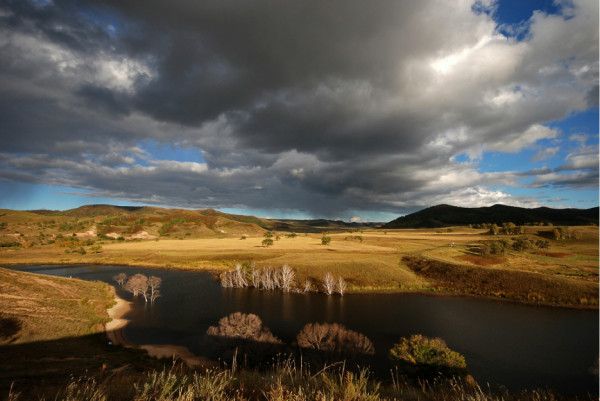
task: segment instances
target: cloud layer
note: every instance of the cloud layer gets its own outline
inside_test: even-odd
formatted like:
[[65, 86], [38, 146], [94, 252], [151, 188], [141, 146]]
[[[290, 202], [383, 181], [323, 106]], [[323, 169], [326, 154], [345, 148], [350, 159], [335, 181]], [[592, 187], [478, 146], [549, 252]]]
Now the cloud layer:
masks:
[[[514, 198], [493, 186], [520, 185], [535, 187], [595, 187], [598, 182], [598, 156], [596, 147], [576, 146], [558, 170], [481, 172], [477, 162], [485, 152], [517, 153], [562, 135], [547, 123], [598, 104], [598, 1], [573, 1], [559, 15], [533, 14], [522, 40], [504, 36], [493, 19], [493, 4], [426, 0], [418, 2], [379, 1], [366, 7], [363, 1], [294, 2], [248, 1], [58, 1], [4, 1], [0, 7], [0, 121], [0, 177], [8, 180], [66, 185], [111, 197], [178, 206], [296, 209], [316, 215], [337, 216], [353, 210], [398, 210], [442, 202], [474, 205], [498, 202], [527, 204], [528, 200]], [[147, 140], [201, 150], [203, 161], [159, 160], [140, 145]], [[538, 150], [537, 161], [556, 154], [550, 147]], [[457, 155], [468, 155], [469, 162], [457, 162]]]

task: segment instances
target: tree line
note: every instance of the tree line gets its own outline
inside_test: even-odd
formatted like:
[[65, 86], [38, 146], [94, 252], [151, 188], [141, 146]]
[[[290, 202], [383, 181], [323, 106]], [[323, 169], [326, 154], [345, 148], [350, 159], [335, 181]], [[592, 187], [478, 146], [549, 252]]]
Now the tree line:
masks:
[[221, 273], [219, 277], [222, 287], [227, 288], [254, 288], [264, 290], [274, 290], [278, 289], [287, 292], [308, 292], [321, 290], [328, 295], [336, 293], [343, 297], [348, 285], [342, 276], [335, 277], [331, 272], [325, 273], [322, 282], [315, 283], [310, 279], [306, 279], [301, 283], [297, 283], [295, 271], [288, 265], [284, 265], [280, 268], [256, 268], [255, 266], [247, 264], [236, 264], [234, 269]]
[[[418, 367], [435, 370], [437, 372], [466, 373], [466, 362], [464, 356], [455, 351], [451, 350], [441, 338], [432, 338], [417, 334], [401, 338], [388, 352], [388, 358], [395, 364], [410, 368]], [[294, 345], [302, 349], [349, 356], [356, 355], [366, 355], [371, 356], [375, 354], [375, 347], [371, 340], [363, 334], [349, 329], [338, 323], [308, 323], [296, 335]], [[258, 347], [262, 344], [283, 345], [283, 341], [276, 337], [257, 315], [236, 312], [220, 319], [217, 325], [209, 327], [206, 334], [211, 337], [222, 338], [226, 340], [243, 340]]]

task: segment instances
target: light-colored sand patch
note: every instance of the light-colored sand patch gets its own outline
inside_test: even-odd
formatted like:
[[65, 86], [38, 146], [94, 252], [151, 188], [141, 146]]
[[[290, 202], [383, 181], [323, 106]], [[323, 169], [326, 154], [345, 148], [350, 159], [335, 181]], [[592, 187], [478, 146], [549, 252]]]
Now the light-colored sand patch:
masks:
[[97, 234], [96, 227], [93, 227], [92, 229], [82, 232], [75, 233], [76, 237], [81, 238], [92, 238], [97, 236]]
[[127, 237], [127, 239], [141, 239], [139, 240], [148, 239], [153, 239], [158, 238], [155, 236], [150, 234], [146, 231], [141, 231], [136, 233], [131, 235], [132, 236]]
[[132, 303], [121, 298], [115, 294], [115, 303], [107, 312], [109, 316], [112, 320], [105, 325], [105, 330], [108, 338], [114, 345], [131, 346], [131, 345], [126, 339], [123, 330], [130, 321], [123, 317], [132, 309]]
[[167, 344], [146, 344], [139, 347], [144, 349], [149, 355], [160, 359], [165, 358], [174, 359], [180, 359], [190, 367], [197, 367], [201, 366], [203, 367], [216, 366], [218, 364], [206, 358], [200, 357], [190, 352], [186, 347]]

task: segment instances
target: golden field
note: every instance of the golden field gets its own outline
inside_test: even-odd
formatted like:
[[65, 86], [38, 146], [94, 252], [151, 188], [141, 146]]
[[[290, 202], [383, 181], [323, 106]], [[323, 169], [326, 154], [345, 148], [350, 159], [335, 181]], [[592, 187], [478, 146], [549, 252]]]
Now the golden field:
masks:
[[[142, 216], [119, 217], [121, 226], [114, 224], [108, 228], [124, 236], [117, 240], [96, 234], [107, 220], [105, 216], [78, 217], [68, 216], [48, 216], [25, 212], [11, 212], [4, 216], [9, 225], [3, 235], [5, 239], [13, 232], [20, 233], [18, 246], [0, 247], [0, 264], [106, 264], [199, 269], [218, 271], [232, 268], [236, 263], [253, 262], [258, 267], [278, 267], [286, 263], [295, 269], [300, 280], [307, 278], [319, 281], [326, 272], [345, 277], [351, 292], [375, 292], [430, 291], [454, 293], [451, 282], [444, 283], [444, 279], [417, 272], [407, 264], [406, 257], [421, 257], [431, 261], [445, 262], [449, 267], [470, 267], [479, 272], [496, 274], [494, 279], [518, 272], [529, 272], [546, 281], [554, 280], [565, 288], [571, 301], [564, 303], [564, 293], [558, 301], [545, 301], [545, 297], [507, 296], [513, 300], [573, 306], [597, 307], [598, 253], [598, 227], [572, 227], [579, 239], [549, 240], [549, 248], [521, 251], [510, 250], [502, 256], [482, 257], [473, 252], [474, 246], [497, 239], [514, 240], [517, 236], [504, 235], [490, 236], [485, 229], [458, 227], [438, 229], [408, 229], [388, 230], [368, 228], [326, 231], [332, 241], [327, 245], [321, 245], [321, 233], [298, 233], [295, 237], [288, 236], [289, 232], [274, 231], [274, 245], [266, 247], [261, 244], [265, 234], [264, 220], [241, 221], [225, 214], [211, 215], [209, 225], [204, 214], [199, 221], [191, 217], [191, 212], [181, 212], [186, 218], [163, 217], [152, 219], [147, 212]], [[539, 239], [553, 227], [529, 226], [519, 238]], [[134, 239], [131, 227], [137, 223], [147, 239]], [[66, 221], [73, 232], [60, 233]], [[495, 296], [496, 292], [487, 291], [483, 296]], [[477, 296], [476, 289], [464, 293]], [[499, 291], [499, 298], [506, 291]]]

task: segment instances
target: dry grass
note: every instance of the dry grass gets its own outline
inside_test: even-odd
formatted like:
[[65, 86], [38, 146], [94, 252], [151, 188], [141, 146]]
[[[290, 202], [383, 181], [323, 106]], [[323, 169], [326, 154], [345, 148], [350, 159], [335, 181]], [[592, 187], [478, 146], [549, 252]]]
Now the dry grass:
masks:
[[[263, 247], [261, 231], [247, 234], [243, 240], [238, 236], [213, 235], [209, 238], [172, 239], [163, 237], [158, 240], [134, 241], [97, 241], [102, 247], [101, 253], [68, 253], [56, 244], [13, 248], [0, 248], [0, 263], [13, 264], [38, 264], [45, 263], [68, 264], [78, 263], [134, 265], [138, 266], [217, 270], [230, 269], [236, 262], [253, 261], [259, 267], [277, 267], [287, 263], [295, 269], [300, 280], [307, 278], [320, 279], [328, 272], [344, 277], [349, 284], [349, 292], [430, 291], [438, 286], [424, 275], [415, 273], [401, 261], [404, 256], [422, 256], [433, 260], [470, 267], [499, 269], [508, 273], [524, 271], [541, 274], [550, 281], [566, 277], [583, 282], [598, 282], [598, 227], [575, 227], [582, 237], [578, 240], [550, 241], [550, 248], [539, 252], [534, 251], [522, 252], [510, 251], [502, 257], [482, 258], [469, 251], [470, 245], [502, 237], [510, 240], [510, 236], [491, 237], [483, 230], [464, 227], [452, 227], [444, 230], [422, 229], [345, 231], [327, 233], [333, 239], [328, 246], [320, 245], [321, 234], [301, 233], [293, 239], [284, 235], [270, 247]], [[544, 227], [527, 227], [526, 232], [531, 239], [539, 239], [538, 232], [549, 229]], [[31, 223], [27, 226], [21, 223], [23, 233], [38, 226]], [[15, 227], [17, 219], [13, 216], [8, 225]], [[32, 222], [41, 219], [40, 215], [32, 215]], [[226, 225], [236, 226], [229, 220]]]
[[13, 271], [0, 268], [0, 309], [4, 318], [17, 318], [21, 325], [21, 330], [15, 337], [7, 340], [14, 344], [25, 342], [56, 339], [71, 336], [78, 336], [101, 332], [104, 324], [109, 320], [106, 310], [114, 301], [114, 296], [110, 287], [102, 283], [45, 276]]

